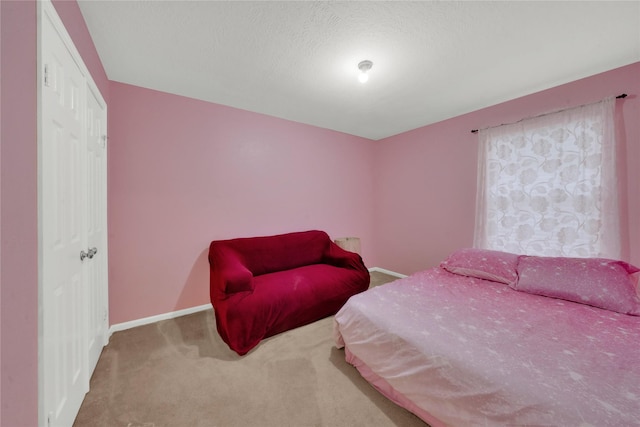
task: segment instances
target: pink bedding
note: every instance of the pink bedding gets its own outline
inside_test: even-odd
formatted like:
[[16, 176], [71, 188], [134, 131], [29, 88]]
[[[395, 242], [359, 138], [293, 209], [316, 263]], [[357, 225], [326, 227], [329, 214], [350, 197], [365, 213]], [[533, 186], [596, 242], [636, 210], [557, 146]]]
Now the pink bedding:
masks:
[[347, 360], [358, 368], [362, 375], [387, 396], [433, 425], [466, 426], [640, 426], [640, 317], [620, 313], [573, 302], [514, 290], [506, 284], [452, 273], [441, 268], [434, 268], [353, 296], [335, 316], [335, 337], [337, 346], [346, 346]]

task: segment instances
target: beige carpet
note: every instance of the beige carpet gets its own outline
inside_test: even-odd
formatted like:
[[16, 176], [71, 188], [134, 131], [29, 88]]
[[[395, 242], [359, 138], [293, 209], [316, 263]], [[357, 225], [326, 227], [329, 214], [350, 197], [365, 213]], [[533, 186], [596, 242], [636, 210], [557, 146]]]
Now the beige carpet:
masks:
[[[242, 358], [229, 349], [217, 333], [212, 309], [194, 314], [114, 333], [102, 354], [91, 381], [91, 389], [84, 400], [74, 426], [114, 426], [133, 427], [190, 426], [233, 427], [261, 426], [265, 427], [296, 426], [427, 426], [420, 419], [386, 399], [361, 378], [358, 372], [344, 361], [344, 351], [336, 349], [332, 339], [333, 317], [269, 338]], [[375, 271], [372, 275], [372, 286], [396, 279]]]

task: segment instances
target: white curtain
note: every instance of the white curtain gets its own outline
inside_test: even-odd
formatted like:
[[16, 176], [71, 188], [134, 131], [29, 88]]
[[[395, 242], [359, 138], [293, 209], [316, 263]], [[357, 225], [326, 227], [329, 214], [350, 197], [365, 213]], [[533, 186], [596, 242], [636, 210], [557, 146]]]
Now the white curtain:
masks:
[[517, 123], [479, 131], [479, 165], [474, 246], [478, 247], [528, 255], [619, 258], [621, 249], [615, 158], [616, 151], [614, 125], [615, 97], [597, 103], [525, 120]]

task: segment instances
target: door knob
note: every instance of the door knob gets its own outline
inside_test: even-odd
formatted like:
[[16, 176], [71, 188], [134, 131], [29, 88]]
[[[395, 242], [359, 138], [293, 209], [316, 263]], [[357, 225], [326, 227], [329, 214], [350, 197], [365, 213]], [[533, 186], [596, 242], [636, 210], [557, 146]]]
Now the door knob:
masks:
[[80, 255], [80, 260], [82, 261], [86, 258], [92, 259], [97, 252], [97, 248], [95, 247], [88, 249], [88, 252], [81, 250]]
[[89, 259], [92, 259], [95, 254], [97, 254], [97, 248], [95, 247], [88, 249], [88, 251], [87, 255]]

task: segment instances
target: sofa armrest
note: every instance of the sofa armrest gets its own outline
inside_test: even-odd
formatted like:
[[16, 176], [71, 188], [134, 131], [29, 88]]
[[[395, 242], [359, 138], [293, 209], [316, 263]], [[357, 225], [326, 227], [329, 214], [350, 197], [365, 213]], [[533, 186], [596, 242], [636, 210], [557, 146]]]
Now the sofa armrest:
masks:
[[222, 294], [230, 294], [247, 291], [253, 291], [254, 287], [253, 282], [253, 274], [244, 264], [240, 256], [234, 251], [223, 246], [216, 246], [212, 245], [210, 249], [209, 258], [211, 273], [211, 286], [218, 292]]
[[246, 291], [253, 291], [254, 288], [253, 283], [253, 275], [245, 266], [239, 263], [237, 263], [232, 266], [227, 266], [223, 273], [223, 276], [225, 284], [225, 293], [229, 294]]
[[348, 269], [368, 271], [360, 255], [356, 253], [345, 250], [330, 240], [328, 247], [323, 255], [323, 262], [327, 264], [342, 268], [346, 268]]

